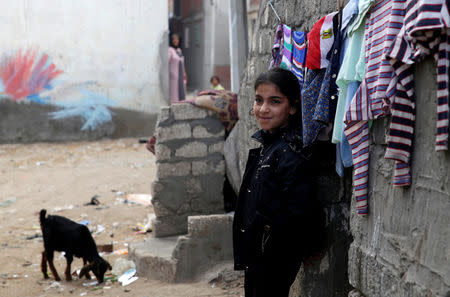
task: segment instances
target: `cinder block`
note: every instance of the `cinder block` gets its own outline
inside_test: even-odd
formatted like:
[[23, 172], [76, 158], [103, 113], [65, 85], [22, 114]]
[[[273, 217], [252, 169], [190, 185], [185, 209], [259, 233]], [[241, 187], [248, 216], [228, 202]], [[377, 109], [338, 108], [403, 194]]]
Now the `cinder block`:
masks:
[[177, 149], [175, 153], [175, 156], [180, 157], [190, 158], [199, 157], [205, 157], [207, 154], [207, 145], [201, 142], [190, 142]]
[[219, 153], [223, 154], [224, 152], [224, 141], [220, 141], [220, 142], [212, 144], [208, 147], [208, 153], [210, 154], [215, 153]]
[[192, 162], [192, 174], [195, 176], [204, 175], [212, 173], [224, 174], [225, 170], [225, 163], [223, 160], [218, 163], [202, 161], [198, 161]]
[[155, 145], [155, 149], [156, 157], [157, 161], [160, 161], [169, 160], [171, 156], [171, 152], [170, 148], [162, 144], [157, 144]]
[[175, 120], [187, 120], [202, 119], [206, 117], [208, 112], [204, 109], [200, 108], [188, 103], [180, 103], [178, 104], [173, 104], [171, 107]]
[[200, 180], [197, 178], [192, 178], [190, 179], [189, 179], [184, 182], [185, 190], [188, 193], [202, 193], [203, 189]]
[[167, 217], [174, 216], [175, 214], [175, 213], [163, 205], [160, 201], [156, 200], [153, 200], [152, 202], [154, 209], [155, 214], [158, 218], [163, 217]]
[[166, 127], [158, 127], [156, 131], [157, 135], [157, 142], [163, 142], [176, 139], [182, 139], [191, 138], [191, 128], [189, 124], [184, 123], [182, 124], [176, 124], [172, 126]]
[[187, 216], [186, 215], [182, 216], [177, 216], [160, 218], [156, 218], [152, 220], [153, 232], [154, 237], [164, 237], [182, 234], [186, 234], [188, 229], [187, 222]]
[[189, 175], [191, 170], [191, 164], [188, 162], [181, 162], [177, 163], [159, 163], [157, 167], [157, 178], [159, 179], [164, 178], [170, 176], [182, 176]]
[[169, 119], [170, 117], [170, 106], [162, 106], [160, 110], [160, 113], [158, 118], [158, 122], [161, 123]]
[[216, 134], [208, 132], [206, 128], [203, 126], [195, 126], [193, 130], [193, 137], [196, 138], [207, 138], [220, 137], [224, 137], [225, 134], [224, 129], [217, 133]]

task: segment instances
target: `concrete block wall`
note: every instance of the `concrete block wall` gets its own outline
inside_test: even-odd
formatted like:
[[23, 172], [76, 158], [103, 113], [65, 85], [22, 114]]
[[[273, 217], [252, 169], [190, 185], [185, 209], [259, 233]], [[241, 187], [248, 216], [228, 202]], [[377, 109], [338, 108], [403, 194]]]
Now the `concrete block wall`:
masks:
[[155, 146], [157, 167], [157, 177], [152, 185], [153, 203], [156, 217], [153, 223], [155, 237], [162, 237], [187, 233], [188, 227], [188, 216], [194, 215], [223, 213], [224, 209], [223, 196], [222, 192], [225, 174], [225, 164], [223, 154], [224, 139], [225, 131], [224, 127], [216, 114], [188, 103], [182, 103], [160, 108], [161, 112], [156, 127], [156, 135], [157, 141]]
[[349, 282], [365, 297], [383, 296], [406, 297], [446, 297], [450, 295], [450, 154], [446, 152], [436, 152], [434, 147], [436, 124], [436, 78], [434, 61], [429, 59], [415, 66], [416, 112], [415, 135], [412, 162], [412, 185], [407, 188], [396, 188], [392, 187], [393, 161], [384, 159], [386, 148], [386, 135], [389, 125], [389, 119], [375, 120], [371, 134], [369, 189], [369, 217], [362, 218], [355, 215], [355, 208], [352, 201], [351, 233], [355, 236], [349, 251]]

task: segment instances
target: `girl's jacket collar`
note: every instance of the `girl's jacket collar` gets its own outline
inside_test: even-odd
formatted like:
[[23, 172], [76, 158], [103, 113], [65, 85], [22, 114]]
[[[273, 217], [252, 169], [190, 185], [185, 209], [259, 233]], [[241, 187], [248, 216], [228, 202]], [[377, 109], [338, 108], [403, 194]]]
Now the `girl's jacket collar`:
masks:
[[284, 128], [280, 128], [275, 131], [271, 133], [265, 130], [260, 130], [253, 134], [252, 138], [259, 142], [263, 145], [268, 145], [280, 140], [284, 140], [286, 143], [294, 152], [299, 153], [303, 152], [307, 148], [303, 148], [302, 135], [301, 128], [292, 128], [288, 126]]

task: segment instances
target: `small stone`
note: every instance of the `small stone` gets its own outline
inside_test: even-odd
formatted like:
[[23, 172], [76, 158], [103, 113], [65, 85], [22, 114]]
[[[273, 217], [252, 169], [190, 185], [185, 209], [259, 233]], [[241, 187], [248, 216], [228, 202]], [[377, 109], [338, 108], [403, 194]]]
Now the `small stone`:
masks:
[[124, 291], [125, 292], [127, 293], [131, 291], [131, 289], [129, 288], [125, 288]]

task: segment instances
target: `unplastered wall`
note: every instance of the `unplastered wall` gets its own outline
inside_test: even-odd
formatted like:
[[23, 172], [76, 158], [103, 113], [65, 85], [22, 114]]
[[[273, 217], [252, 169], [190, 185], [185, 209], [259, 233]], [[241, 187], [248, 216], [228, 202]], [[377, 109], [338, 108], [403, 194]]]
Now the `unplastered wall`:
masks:
[[42, 0], [36, 1], [18, 0], [16, 1], [0, 1], [0, 24], [2, 28], [0, 32], [0, 97], [15, 101], [31, 101], [43, 104], [52, 104], [62, 108], [62, 113], [49, 115], [57, 119], [78, 115], [86, 118], [86, 129], [92, 129], [111, 118], [109, 107], [122, 108], [142, 112], [157, 113], [161, 104], [165, 103], [168, 94], [167, 79], [167, 59], [168, 5], [167, 1], [121, 0], [115, 1], [103, 0], [89, 1], [67, 0]]
[[369, 181], [369, 216], [366, 218], [356, 217], [354, 204], [352, 208], [351, 229], [354, 239], [349, 252], [349, 273], [351, 284], [367, 297], [378, 296], [421, 297], [450, 296], [450, 157], [448, 152], [435, 152], [434, 146], [436, 125], [436, 78], [434, 62], [430, 59], [418, 64], [415, 71], [416, 105], [416, 117], [414, 145], [412, 159], [412, 185], [407, 188], [392, 188], [393, 168], [393, 161], [384, 159], [386, 148], [385, 140], [389, 125], [389, 119], [375, 121], [371, 133], [371, 143]]

